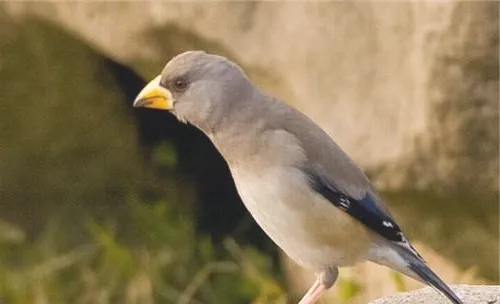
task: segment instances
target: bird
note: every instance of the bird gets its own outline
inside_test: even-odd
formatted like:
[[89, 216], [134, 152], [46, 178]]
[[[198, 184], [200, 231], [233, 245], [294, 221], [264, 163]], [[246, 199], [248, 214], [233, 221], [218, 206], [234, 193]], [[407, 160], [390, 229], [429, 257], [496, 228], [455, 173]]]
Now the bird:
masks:
[[208, 137], [227, 163], [238, 193], [246, 208], [265, 233], [295, 262], [316, 274], [316, 281], [302, 298], [298, 304], [314, 304], [336, 281], [339, 274], [338, 268], [368, 261], [383, 265], [431, 286], [455, 304], [464, 304], [461, 300], [429, 267], [405, 236], [374, 187], [365, 174], [325, 131], [304, 114], [261, 89], [252, 82], [240, 66], [225, 57], [200, 50], [194, 50], [181, 53], [173, 57], [159, 74], [140, 91], [133, 103], [134, 107], [169, 111], [181, 122], [195, 126]]

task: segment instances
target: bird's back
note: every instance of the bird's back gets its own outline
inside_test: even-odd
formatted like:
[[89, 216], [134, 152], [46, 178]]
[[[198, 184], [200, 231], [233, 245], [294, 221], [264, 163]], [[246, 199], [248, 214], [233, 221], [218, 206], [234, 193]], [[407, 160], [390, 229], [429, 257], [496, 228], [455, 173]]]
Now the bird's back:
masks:
[[[378, 197], [370, 182], [363, 171], [354, 162], [334, 141], [324, 130], [304, 114], [274, 98], [269, 97], [268, 109], [261, 114], [267, 116], [263, 118], [267, 123], [269, 128], [286, 130], [296, 138], [298, 143], [305, 153], [308, 165], [321, 172], [344, 193], [355, 199], [362, 199], [369, 192]], [[386, 206], [380, 201], [378, 201], [379, 207], [386, 211]], [[286, 150], [287, 146], [282, 148]]]

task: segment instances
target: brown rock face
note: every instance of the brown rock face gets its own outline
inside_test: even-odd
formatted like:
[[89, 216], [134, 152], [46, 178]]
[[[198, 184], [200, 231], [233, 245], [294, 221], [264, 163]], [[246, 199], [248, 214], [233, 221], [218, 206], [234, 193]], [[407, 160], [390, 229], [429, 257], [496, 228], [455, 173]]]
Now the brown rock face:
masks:
[[[174, 54], [189, 48], [203, 48], [225, 54], [248, 66], [267, 73], [267, 79], [252, 72], [259, 83], [305, 112], [324, 127], [355, 160], [369, 170], [375, 170], [378, 180], [390, 188], [403, 185], [418, 186], [434, 185], [438, 188], [467, 187], [498, 189], [497, 177], [498, 173], [498, 3], [340, 3], [162, 3], [12, 3], [2, 3], [10, 14], [21, 16], [32, 13], [45, 17], [80, 34], [108, 54], [132, 65], [146, 61], [161, 64], [147, 69], [147, 74], [152, 75]], [[172, 41], [174, 30], [182, 40]], [[195, 43], [195, 39], [202, 39], [210, 43]]]

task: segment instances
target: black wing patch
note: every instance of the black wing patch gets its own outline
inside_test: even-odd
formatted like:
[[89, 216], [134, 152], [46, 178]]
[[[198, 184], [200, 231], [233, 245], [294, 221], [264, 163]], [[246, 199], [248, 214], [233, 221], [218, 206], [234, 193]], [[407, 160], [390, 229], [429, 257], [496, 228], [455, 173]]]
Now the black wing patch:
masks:
[[407, 244], [407, 241], [396, 222], [376, 205], [374, 196], [373, 198], [368, 192], [365, 197], [359, 200], [356, 200], [341, 192], [331, 183], [327, 181], [316, 173], [309, 170], [307, 170], [312, 187], [325, 198], [337, 207], [344, 211], [375, 232], [387, 239], [395, 242]]

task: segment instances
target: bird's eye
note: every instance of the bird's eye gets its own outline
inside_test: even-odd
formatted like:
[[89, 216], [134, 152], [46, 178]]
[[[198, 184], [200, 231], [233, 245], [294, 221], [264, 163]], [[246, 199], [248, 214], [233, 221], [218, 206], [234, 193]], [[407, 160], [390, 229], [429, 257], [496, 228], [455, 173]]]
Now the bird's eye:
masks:
[[178, 91], [183, 91], [187, 89], [188, 85], [188, 83], [186, 79], [182, 77], [177, 77], [179, 78], [174, 79], [173, 84], [174, 88]]

